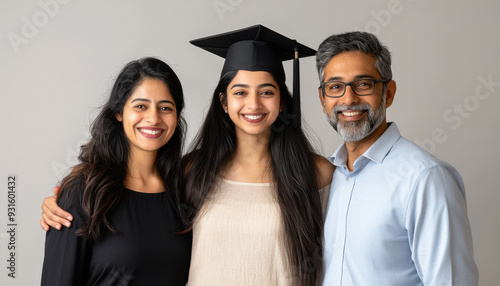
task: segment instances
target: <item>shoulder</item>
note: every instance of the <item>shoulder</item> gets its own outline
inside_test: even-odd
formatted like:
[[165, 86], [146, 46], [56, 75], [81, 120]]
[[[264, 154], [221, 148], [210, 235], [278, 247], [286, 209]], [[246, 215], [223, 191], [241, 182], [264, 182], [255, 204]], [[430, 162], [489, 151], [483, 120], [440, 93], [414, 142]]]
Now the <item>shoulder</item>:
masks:
[[318, 171], [317, 177], [318, 183], [319, 190], [330, 184], [332, 180], [333, 174], [335, 167], [325, 158], [321, 156], [316, 156], [315, 159], [316, 167]]
[[412, 166], [412, 170], [417, 171], [422, 171], [427, 169], [431, 169], [437, 166], [449, 167], [449, 164], [437, 158], [426, 150], [415, 143], [410, 141], [403, 137], [401, 137], [394, 145], [389, 154], [388, 159], [388, 163], [392, 163], [396, 162], [400, 165], [403, 164], [407, 166]]
[[69, 182], [67, 182], [63, 185], [57, 200], [60, 207], [66, 210], [69, 210], [74, 208], [81, 209], [81, 203], [85, 188], [85, 184], [82, 178], [75, 178]]
[[464, 188], [462, 179], [459, 173], [453, 166], [446, 162], [437, 158], [426, 150], [413, 142], [402, 137], [395, 145], [393, 149], [390, 162], [391, 166], [399, 175], [412, 183], [411, 189], [421, 187], [423, 191], [427, 192], [431, 191], [443, 194], [442, 189], [449, 189], [451, 185], [456, 186], [463, 192]]

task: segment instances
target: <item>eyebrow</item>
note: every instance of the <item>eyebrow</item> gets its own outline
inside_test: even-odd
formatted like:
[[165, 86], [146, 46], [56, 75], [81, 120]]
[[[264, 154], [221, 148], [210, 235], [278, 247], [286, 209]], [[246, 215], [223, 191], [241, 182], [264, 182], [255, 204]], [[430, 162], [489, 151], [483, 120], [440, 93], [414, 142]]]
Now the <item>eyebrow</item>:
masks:
[[[143, 98], [137, 98], [131, 101], [133, 102], [130, 103], [133, 103], [137, 101], [144, 101], [150, 103], [151, 103], [151, 100]], [[169, 103], [175, 106], [175, 103], [169, 100], [162, 100], [157, 103]]]
[[[258, 88], [268, 87], [272, 87], [276, 89], [278, 88], [273, 84], [271, 83], [264, 83], [259, 85], [258, 84]], [[233, 84], [235, 85], [231, 86], [230, 90], [234, 88], [241, 87], [245, 88], [249, 88], [251, 86], [244, 84]]]
[[[354, 77], [354, 80], [362, 79], [367, 78], [375, 79], [375, 77], [371, 75], [367, 74], [357, 75]], [[342, 77], [331, 77], [326, 80], [327, 81], [338, 81], [342, 80]]]

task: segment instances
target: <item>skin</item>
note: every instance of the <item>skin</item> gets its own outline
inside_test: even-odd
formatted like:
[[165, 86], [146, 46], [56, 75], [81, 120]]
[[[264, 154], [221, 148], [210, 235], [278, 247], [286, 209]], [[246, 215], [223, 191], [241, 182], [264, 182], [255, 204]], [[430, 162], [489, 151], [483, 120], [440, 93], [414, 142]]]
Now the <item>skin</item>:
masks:
[[[228, 86], [225, 99], [223, 94], [219, 95], [222, 108], [224, 108], [235, 125], [236, 141], [236, 149], [231, 161], [221, 169], [221, 176], [229, 180], [242, 182], [261, 183], [274, 182], [269, 168], [270, 156], [268, 149], [268, 144], [272, 125], [279, 115], [281, 104], [280, 89], [272, 76], [269, 72], [240, 70]], [[49, 225], [58, 229], [66, 223], [70, 223], [70, 214], [64, 211], [57, 206], [54, 196], [45, 199], [42, 207], [43, 217], [40, 223], [43, 229], [48, 230]], [[322, 188], [330, 184], [334, 169], [330, 162], [322, 157], [316, 156], [316, 163], [319, 171], [318, 178], [318, 186]], [[261, 116], [255, 120], [249, 120], [248, 116]]]
[[[115, 115], [116, 119], [122, 123], [130, 145], [130, 151], [132, 155], [139, 151], [152, 152], [155, 156], [158, 149], [167, 143], [172, 136], [178, 123], [177, 114], [174, 100], [167, 86], [161, 80], [147, 78], [138, 86], [134, 90], [130, 97], [126, 101], [122, 112]], [[158, 134], [147, 134], [152, 132], [156, 133], [161, 132]], [[153, 136], [158, 138], [151, 138]]]
[[[127, 100], [121, 113], [115, 115], [117, 120], [122, 122], [125, 134], [129, 142], [130, 149], [128, 161], [128, 170], [124, 185], [127, 189], [148, 193], [164, 192], [165, 188], [155, 166], [155, 162], [158, 149], [167, 143], [174, 133], [178, 122], [177, 113], [174, 100], [167, 86], [160, 80], [147, 78], [142, 81]], [[42, 219], [40, 223], [44, 230], [49, 230], [49, 225], [57, 229], [63, 225], [71, 227], [72, 216], [58, 207], [56, 203], [56, 195], [44, 198]], [[144, 133], [154, 131], [161, 133], [154, 135]], [[59, 193], [59, 186], [53, 189], [55, 194]]]
[[220, 95], [222, 107], [227, 111], [230, 118], [235, 125], [235, 132], [238, 137], [244, 136], [244, 134], [253, 135], [260, 137], [269, 137], [270, 127], [277, 118], [279, 114], [280, 107], [280, 91], [277, 83], [270, 73], [261, 71], [248, 71], [242, 70], [237, 72], [236, 76], [230, 83], [226, 91], [227, 99], [224, 103], [222, 94]]
[[174, 133], [178, 122], [177, 113], [174, 100], [167, 86], [161, 81], [157, 79], [145, 79], [142, 83], [135, 88], [134, 91], [125, 103], [122, 113], [116, 115], [117, 120], [122, 122], [125, 134], [129, 142], [130, 148], [128, 170], [129, 173], [124, 183], [125, 187], [133, 190], [150, 193], [155, 193], [164, 191], [163, 182], [158, 174], [155, 166], [155, 162], [158, 149], [167, 143]]
[[[348, 82], [361, 78], [368, 78], [381, 79], [381, 75], [377, 71], [375, 67], [375, 58], [371, 56], [358, 51], [350, 51], [341, 53], [333, 57], [325, 67], [325, 81], [334, 80], [338, 80]], [[373, 94], [365, 96], [359, 96], [354, 93], [349, 85], [346, 89], [344, 96], [337, 98], [332, 98], [323, 96], [321, 88], [318, 88], [319, 96], [324, 112], [330, 115], [334, 107], [342, 105], [351, 106], [362, 104], [369, 104], [374, 110], [379, 107], [382, 101], [383, 84], [377, 84]], [[347, 167], [352, 172], [354, 162], [383, 134], [388, 127], [385, 117], [383, 121], [372, 133], [360, 140], [352, 142], [345, 142], [348, 153]], [[392, 105], [396, 90], [396, 82], [392, 80], [387, 83], [385, 108], [387, 108]], [[350, 116], [342, 112], [338, 114], [339, 122], [344, 121], [358, 121], [366, 119], [367, 111]]]
[[[268, 169], [270, 159], [270, 155], [268, 151], [268, 145], [271, 127], [273, 123], [277, 118], [280, 110], [280, 91], [278, 85], [270, 73], [259, 71], [254, 72], [250, 71], [240, 70], [230, 83], [226, 91], [227, 99], [220, 95], [221, 103], [224, 108], [235, 125], [236, 141], [237, 144], [234, 159], [223, 170], [223, 177], [231, 180], [249, 182], [269, 182], [273, 181]], [[255, 118], [260, 117], [258, 120], [251, 120], [248, 116]]]

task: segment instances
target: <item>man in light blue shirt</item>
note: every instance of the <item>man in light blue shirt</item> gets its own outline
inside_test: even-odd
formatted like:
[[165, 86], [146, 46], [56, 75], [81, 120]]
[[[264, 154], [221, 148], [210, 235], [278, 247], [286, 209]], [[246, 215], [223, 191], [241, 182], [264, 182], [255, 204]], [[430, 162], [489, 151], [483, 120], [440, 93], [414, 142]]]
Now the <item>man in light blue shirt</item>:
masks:
[[396, 84], [392, 79], [390, 52], [371, 33], [353, 32], [329, 37], [320, 46], [317, 53], [317, 65], [321, 83], [319, 97], [328, 120], [345, 142], [333, 155], [330, 160], [336, 167], [332, 182], [326, 215], [324, 235], [325, 245], [325, 270], [324, 285], [360, 286], [367, 285], [387, 286], [398, 285], [456, 285], [473, 286], [478, 284], [478, 272], [473, 256], [471, 231], [467, 215], [464, 185], [458, 172], [452, 167], [401, 136], [395, 123], [386, 123], [386, 110], [393, 102], [396, 91]]

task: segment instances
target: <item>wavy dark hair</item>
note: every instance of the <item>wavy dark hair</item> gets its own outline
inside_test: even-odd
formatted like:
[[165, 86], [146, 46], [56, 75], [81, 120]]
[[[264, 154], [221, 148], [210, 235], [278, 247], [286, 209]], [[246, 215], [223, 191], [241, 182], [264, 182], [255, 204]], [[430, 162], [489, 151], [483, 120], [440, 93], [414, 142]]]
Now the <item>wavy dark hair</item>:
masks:
[[180, 165], [185, 125], [181, 113], [184, 106], [183, 91], [180, 81], [172, 69], [165, 63], [159, 59], [148, 57], [130, 62], [121, 70], [113, 86], [109, 99], [91, 125], [90, 136], [90, 141], [82, 147], [78, 158], [80, 163], [73, 168], [70, 174], [63, 179], [61, 185], [61, 191], [58, 197], [58, 202], [68, 201], [69, 192], [76, 189], [83, 189], [82, 207], [88, 218], [87, 224], [76, 232], [93, 240], [99, 239], [109, 232], [117, 232], [108, 219], [108, 214], [122, 197], [124, 188], [123, 183], [127, 174], [129, 150], [129, 143], [121, 123], [116, 119], [115, 115], [122, 112], [126, 101], [142, 81], [149, 78], [160, 80], [166, 84], [175, 102], [179, 122], [174, 133], [169, 141], [157, 151], [156, 166], [167, 191], [172, 193], [178, 199], [181, 180]]
[[[277, 186], [276, 193], [284, 224], [286, 243], [296, 285], [315, 285], [321, 282], [322, 274], [322, 245], [321, 241], [323, 220], [317, 182], [317, 170], [315, 162], [316, 155], [313, 150], [302, 129], [292, 127], [291, 121], [292, 117], [286, 113], [292, 107], [292, 98], [284, 82], [278, 82], [281, 100], [285, 107], [272, 127], [269, 144], [269, 150], [271, 157], [270, 169]], [[225, 164], [231, 160], [236, 148], [236, 138], [234, 124], [222, 108], [219, 93], [225, 96], [228, 85], [238, 73], [233, 71], [222, 76], [213, 94], [212, 100], [204, 122], [192, 145], [191, 150], [183, 159], [183, 167], [186, 171], [185, 182], [186, 201], [190, 227], [192, 227], [196, 215], [214, 188], [216, 180]]]

